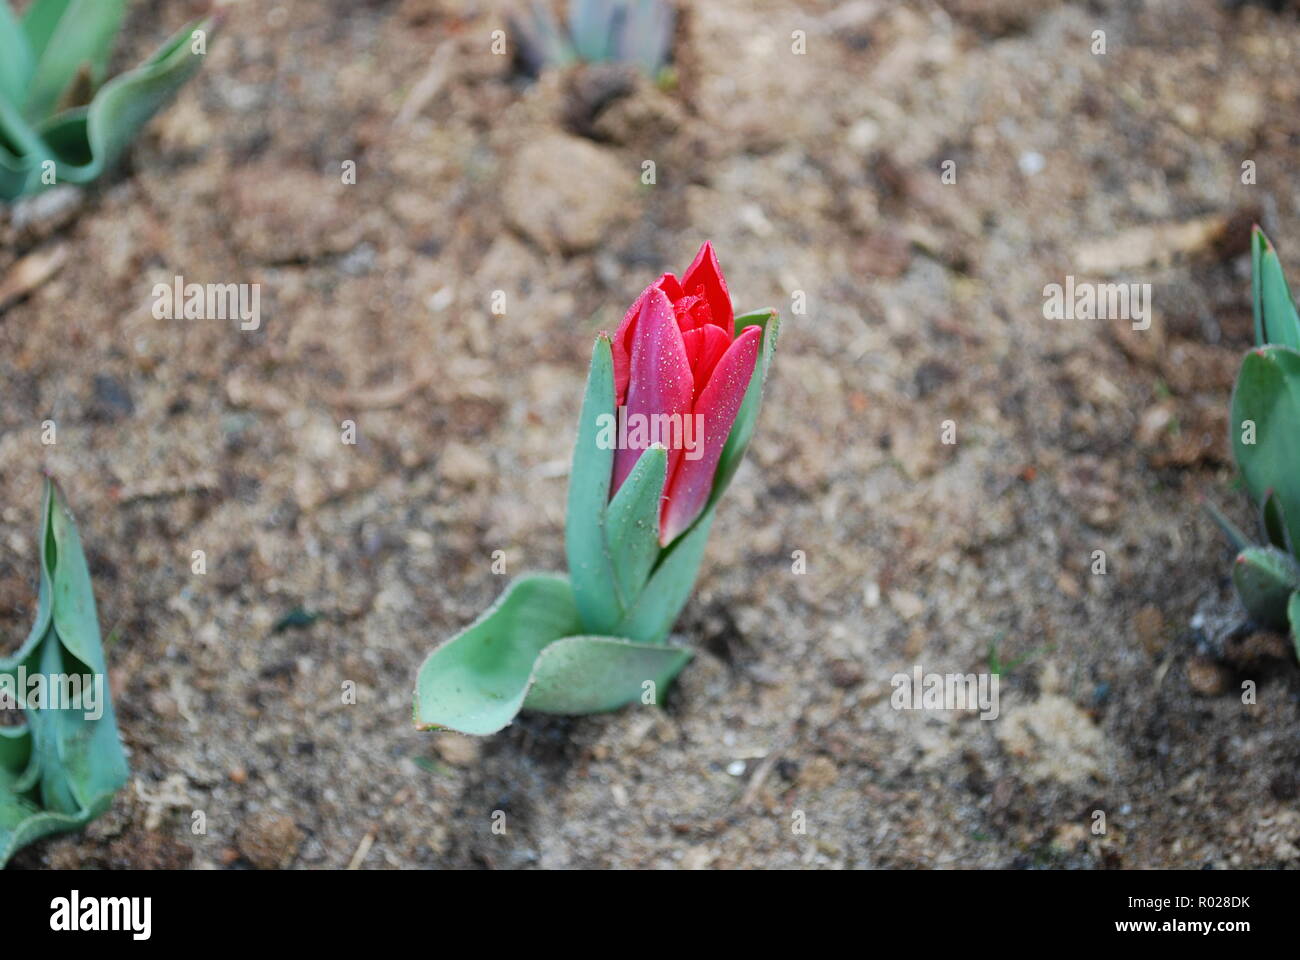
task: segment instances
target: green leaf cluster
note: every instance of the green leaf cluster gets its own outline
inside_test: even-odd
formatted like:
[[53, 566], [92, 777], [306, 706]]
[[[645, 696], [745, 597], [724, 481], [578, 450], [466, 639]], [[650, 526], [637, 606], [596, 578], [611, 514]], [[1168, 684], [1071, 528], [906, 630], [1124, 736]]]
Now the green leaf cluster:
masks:
[[1248, 492], [1258, 507], [1263, 543], [1256, 545], [1216, 510], [1211, 510], [1239, 551], [1233, 570], [1234, 586], [1253, 619], [1272, 628], [1290, 629], [1300, 652], [1300, 364], [1300, 320], [1276, 250], [1257, 226], [1252, 233], [1252, 293], [1256, 346], [1243, 359], [1232, 397], [1231, 424], [1233, 453]]
[[0, 199], [9, 200], [36, 193], [53, 183], [86, 183], [98, 177], [121, 156], [143, 125], [200, 66], [213, 19], [194, 21], [180, 30], [140, 66], [109, 79], [107, 74], [112, 47], [125, 13], [125, 0], [33, 0], [19, 19], [8, 0], [0, 0]]
[[[56, 485], [47, 481], [42, 514], [38, 608], [30, 636], [13, 656], [0, 659], [0, 689], [11, 707], [17, 703], [16, 691], [26, 700], [22, 723], [0, 725], [0, 868], [21, 847], [51, 833], [80, 828], [107, 810], [115, 793], [128, 779], [128, 766], [115, 723], [90, 576], [77, 529]], [[70, 708], [49, 694], [36, 706], [27, 698], [28, 686], [20, 681], [38, 674], [45, 678], [98, 677], [100, 699], [93, 710]]]

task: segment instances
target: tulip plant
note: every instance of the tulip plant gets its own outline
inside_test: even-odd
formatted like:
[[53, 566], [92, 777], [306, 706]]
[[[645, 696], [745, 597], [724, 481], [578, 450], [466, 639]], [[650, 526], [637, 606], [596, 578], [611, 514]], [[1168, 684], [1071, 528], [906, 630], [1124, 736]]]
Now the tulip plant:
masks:
[[416, 725], [486, 735], [506, 727], [521, 709], [565, 715], [613, 710], [633, 700], [652, 704], [693, 655], [689, 648], [667, 644], [670, 629], [690, 595], [719, 500], [741, 462], [754, 429], [780, 323], [771, 309], [734, 317], [727, 286], [711, 245], [706, 242], [680, 281], [668, 273], [645, 289], [628, 311], [612, 339], [603, 333], [596, 338], [580, 417], [569, 485], [566, 531], [569, 576], [531, 574], [519, 576], [475, 623], [434, 650], [419, 670], [413, 703]]
[[125, 0], [32, 0], [19, 20], [7, 0], [0, 0], [0, 200], [11, 200], [37, 192], [54, 182], [84, 183], [94, 179], [119, 158], [143, 125], [199, 67], [206, 42], [197, 40], [200, 30], [205, 38], [215, 22], [211, 19], [195, 21], [181, 29], [142, 65], [105, 82], [112, 46], [124, 15]]
[[1247, 612], [1260, 624], [1280, 630], [1289, 628], [1300, 653], [1300, 320], [1275, 249], [1257, 226], [1252, 233], [1252, 288], [1256, 346], [1243, 359], [1232, 400], [1232, 440], [1235, 458], [1248, 492], [1258, 505], [1264, 545], [1255, 544], [1211, 505], [1210, 510], [1238, 551], [1232, 577]]
[[534, 72], [567, 65], [576, 61], [632, 63], [653, 78], [657, 77], [667, 62], [673, 33], [674, 10], [666, 0], [568, 0], [567, 22], [562, 26], [546, 0], [534, 0], [527, 14], [509, 18], [520, 45], [523, 58]]
[[[6, 709], [24, 708], [24, 723], [0, 725], [0, 869], [18, 848], [52, 833], [80, 828], [107, 810], [116, 791], [125, 783], [129, 771], [114, 718], [91, 581], [77, 529], [57, 486], [47, 480], [42, 516], [38, 605], [35, 622], [27, 640], [12, 657], [0, 657], [0, 700]], [[77, 702], [71, 704], [64, 699], [71, 689]]]

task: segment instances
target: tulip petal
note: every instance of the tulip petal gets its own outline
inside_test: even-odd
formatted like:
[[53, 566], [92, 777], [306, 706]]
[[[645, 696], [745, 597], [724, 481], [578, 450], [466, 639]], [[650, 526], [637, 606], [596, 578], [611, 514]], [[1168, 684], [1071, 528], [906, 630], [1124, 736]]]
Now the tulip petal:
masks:
[[671, 302], [682, 298], [685, 294], [683, 287], [674, 274], [670, 273], [664, 273], [656, 284], [669, 298]]
[[733, 313], [733, 309], [727, 286], [711, 243], [707, 241], [701, 247], [694, 260], [682, 278], [681, 287], [686, 294], [695, 294], [701, 285], [704, 290], [704, 296], [709, 304], [713, 323], [721, 327], [730, 335]]
[[730, 336], [721, 328], [710, 323], [683, 332], [683, 340], [694, 375], [694, 393], [697, 398], [709, 380], [717, 364], [729, 347], [732, 341]]
[[621, 407], [624, 403], [630, 374], [630, 362], [637, 321], [647, 296], [656, 287], [664, 291], [671, 300], [679, 299], [682, 295], [681, 287], [674, 274], [666, 273], [660, 279], [643, 290], [626, 313], [612, 340], [612, 349], [616, 405]]
[[668, 545], [695, 520], [708, 501], [719, 459], [752, 378], [762, 334], [761, 327], [752, 326], [745, 328], [718, 362], [709, 381], [700, 394], [692, 412], [703, 416], [703, 436], [695, 438], [701, 444], [698, 459], [680, 458], [675, 471], [670, 474], [661, 523], [660, 544]]
[[626, 313], [611, 342], [616, 406], [623, 406], [630, 376], [631, 341], [635, 333], [636, 323], [646, 296], [653, 286], [648, 287], [640, 294]]
[[[691, 412], [694, 382], [681, 333], [676, 324], [671, 303], [667, 295], [656, 287], [646, 293], [631, 347], [628, 385], [625, 404], [629, 427], [626, 447], [621, 444], [614, 457], [612, 491], [616, 493], [645, 448], [656, 438], [649, 429], [637, 430], [637, 420], [646, 427], [659, 421], [655, 418], [676, 416], [683, 420]], [[670, 475], [683, 450], [670, 450], [668, 469]]]
[[732, 477], [740, 465], [754, 431], [761, 406], [764, 385], [773, 360], [780, 327], [780, 318], [776, 311], [769, 308], [750, 312], [736, 318], [735, 328], [738, 333], [755, 324], [763, 329], [762, 340], [756, 365], [750, 384], [725, 445], [713, 479], [710, 502], [715, 503], [725, 491]]

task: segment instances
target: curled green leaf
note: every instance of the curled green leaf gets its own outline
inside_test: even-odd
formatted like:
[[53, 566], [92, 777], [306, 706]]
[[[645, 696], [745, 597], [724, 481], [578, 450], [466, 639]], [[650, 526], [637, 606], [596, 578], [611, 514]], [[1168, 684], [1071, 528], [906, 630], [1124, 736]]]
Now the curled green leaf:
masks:
[[476, 735], [493, 734], [508, 725], [522, 709], [567, 714], [583, 714], [615, 709], [650, 692], [654, 703], [692, 654], [690, 650], [637, 643], [622, 637], [582, 635], [571, 588], [563, 577], [534, 573], [516, 579], [497, 602], [471, 626], [435, 650], [423, 664], [417, 677], [414, 707], [415, 723], [423, 729], [443, 728]]
[[1238, 593], [1252, 618], [1264, 625], [1279, 630], [1288, 627], [1288, 603], [1293, 592], [1300, 589], [1300, 565], [1292, 557], [1273, 547], [1250, 547], [1239, 554], [1233, 567], [1233, 579]]
[[536, 660], [546, 646], [564, 636], [582, 632], [573, 593], [566, 578], [547, 574], [523, 575], [512, 582], [496, 603], [469, 627], [434, 650], [423, 663], [417, 676], [414, 703], [414, 720], [421, 729], [444, 728], [480, 735], [493, 733], [507, 726], [522, 707]]
[[600, 442], [602, 417], [612, 414], [615, 409], [614, 373], [611, 346], [608, 337], [600, 335], [594, 346], [573, 455], [568, 495], [565, 537], [567, 560], [576, 604], [588, 632], [607, 633], [621, 615], [622, 608], [604, 530], [613, 467], [614, 449]]
[[1232, 439], [1235, 458], [1252, 498], [1261, 505], [1274, 498], [1292, 544], [1300, 543], [1300, 380], [1300, 353], [1283, 346], [1268, 346], [1253, 350], [1244, 357], [1232, 400]]
[[523, 707], [540, 712], [571, 715], [614, 710], [640, 697], [644, 703], [657, 703], [670, 682], [691, 658], [692, 652], [685, 648], [639, 643], [619, 637], [589, 636], [572, 636], [558, 640], [544, 649], [537, 661]]
[[[37, 674], [45, 678], [47, 700], [24, 703], [24, 724], [0, 727], [0, 867], [18, 848], [50, 833], [79, 828], [107, 810], [116, 791], [125, 783], [129, 772], [115, 722], [90, 578], [77, 529], [56, 485], [47, 483], [42, 516], [41, 565], [37, 612], [31, 633], [13, 657], [0, 658], [0, 690], [10, 697], [36, 700], [30, 679]], [[61, 697], [74, 688], [79, 703], [54, 702], [54, 684], [58, 682]]]
[[638, 596], [660, 553], [659, 534], [660, 505], [667, 467], [667, 450], [656, 444], [644, 452], [607, 509], [606, 536], [609, 553], [620, 595], [626, 606]]
[[714, 515], [714, 508], [709, 507], [690, 529], [666, 550], [637, 599], [623, 616], [613, 632], [644, 643], [663, 644], [674, 622], [689, 598], [703, 557]]
[[1255, 228], [1252, 237], [1252, 287], [1257, 345], [1277, 344], [1300, 350], [1300, 320], [1276, 250], [1259, 229]]
[[39, 191], [51, 183], [86, 183], [98, 177], [121, 156], [143, 126], [199, 68], [215, 19], [196, 20], [178, 31], [142, 65], [104, 82], [109, 52], [121, 18], [122, 0], [39, 0], [30, 6], [20, 26], [4, 0], [0, 0], [0, 155], [0, 198], [9, 200]]
[[1292, 636], [1292, 640], [1298, 657], [1300, 657], [1300, 589], [1291, 594], [1288, 603], [1288, 618]]

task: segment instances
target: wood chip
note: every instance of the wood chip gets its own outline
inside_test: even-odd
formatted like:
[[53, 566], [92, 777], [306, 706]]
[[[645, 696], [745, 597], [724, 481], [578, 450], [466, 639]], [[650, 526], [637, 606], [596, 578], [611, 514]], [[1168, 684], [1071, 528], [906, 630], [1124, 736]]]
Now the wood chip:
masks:
[[66, 264], [69, 254], [68, 245], [62, 243], [52, 247], [36, 250], [15, 262], [0, 282], [0, 315], [12, 305], [24, 299], [49, 280]]
[[373, 832], [369, 832], [362, 839], [357, 849], [354, 853], [348, 865], [348, 870], [358, 870], [373, 846], [375, 837]]
[[412, 89], [400, 109], [394, 121], [394, 126], [400, 126], [410, 122], [433, 100], [446, 82], [451, 61], [452, 47], [451, 41], [444, 41], [434, 53], [424, 74]]
[[1214, 215], [1181, 222], [1169, 222], [1132, 228], [1111, 236], [1079, 245], [1072, 254], [1075, 270], [1078, 274], [1107, 276], [1142, 267], [1154, 265], [1165, 266], [1177, 257], [1198, 254], [1216, 247], [1221, 241], [1230, 219], [1222, 215]]

